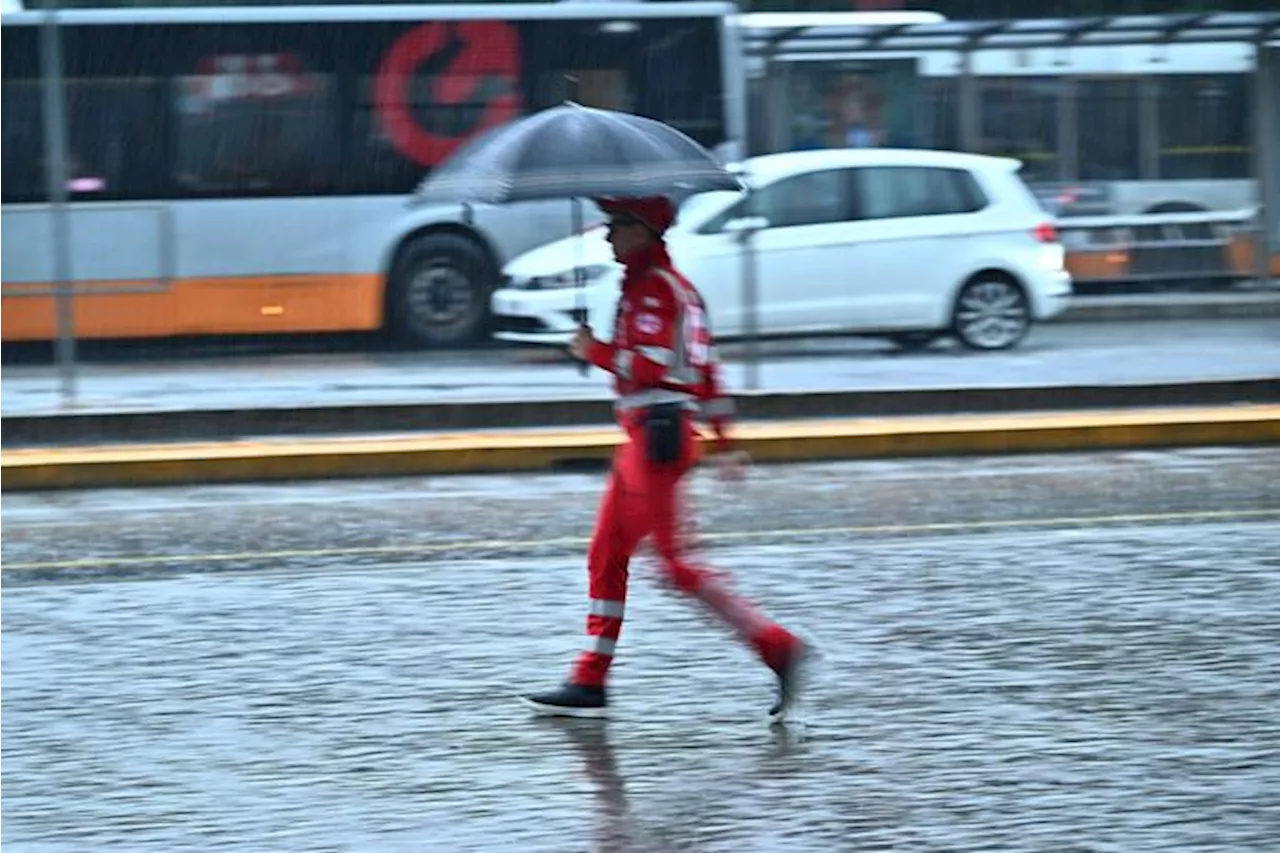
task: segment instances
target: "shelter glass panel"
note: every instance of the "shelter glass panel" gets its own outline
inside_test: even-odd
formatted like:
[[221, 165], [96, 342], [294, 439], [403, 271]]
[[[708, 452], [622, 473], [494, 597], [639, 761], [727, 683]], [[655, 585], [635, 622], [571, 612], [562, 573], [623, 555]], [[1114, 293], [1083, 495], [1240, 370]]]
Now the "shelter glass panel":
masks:
[[1058, 143], [1058, 106], [1062, 85], [1059, 78], [1022, 77], [1018, 78], [989, 78], [981, 81], [981, 153], [1018, 158], [1024, 162], [1023, 177], [1032, 181], [1053, 181], [1060, 177], [1060, 155]]
[[1079, 178], [1085, 180], [1135, 180], [1140, 178], [1140, 81], [1136, 79], [1108, 79], [1082, 78], [1077, 81], [1077, 107]]
[[1251, 91], [1246, 75], [1170, 75], [1160, 79], [1159, 123], [1159, 177], [1167, 179], [1202, 179], [1245, 178], [1250, 177], [1252, 147], [1250, 139]]
[[922, 139], [921, 95], [915, 60], [891, 60], [794, 63], [789, 76], [789, 119], [792, 150], [853, 147], [919, 147]]

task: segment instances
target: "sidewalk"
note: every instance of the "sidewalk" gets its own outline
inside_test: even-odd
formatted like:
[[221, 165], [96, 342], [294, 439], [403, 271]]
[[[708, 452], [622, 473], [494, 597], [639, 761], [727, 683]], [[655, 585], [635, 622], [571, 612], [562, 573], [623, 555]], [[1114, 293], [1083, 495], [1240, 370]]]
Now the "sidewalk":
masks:
[[[486, 350], [463, 353], [356, 352], [229, 357], [82, 366], [75, 406], [62, 406], [52, 365], [6, 367], [3, 376], [3, 483], [10, 490], [533, 470], [603, 464], [620, 437], [612, 419], [609, 377], [596, 369], [584, 377], [575, 365], [546, 350]], [[1280, 320], [1272, 316], [1199, 321], [1064, 323], [1037, 327], [1019, 349], [976, 354], [943, 344], [921, 353], [900, 353], [882, 341], [841, 338], [761, 343], [754, 373], [738, 343], [724, 347], [726, 381], [740, 409], [736, 434], [755, 459], [778, 462], [868, 456], [946, 455], [1280, 442]]]
[[[58, 417], [90, 414], [235, 410], [287, 411], [323, 406], [355, 407], [610, 399], [607, 376], [596, 369], [585, 377], [554, 350], [516, 349], [455, 353], [409, 352], [349, 352], [226, 357], [79, 366], [76, 402], [64, 406], [55, 365], [5, 366], [3, 373], [3, 417]], [[1021, 346], [1009, 351], [975, 354], [945, 343], [921, 353], [902, 353], [883, 340], [840, 338], [761, 343], [754, 387], [743, 344], [723, 346], [726, 384], [732, 392], [888, 391], [1135, 384], [1235, 379], [1280, 376], [1280, 318], [1247, 318], [1205, 322], [1180, 321], [1049, 325], [1035, 328]]]

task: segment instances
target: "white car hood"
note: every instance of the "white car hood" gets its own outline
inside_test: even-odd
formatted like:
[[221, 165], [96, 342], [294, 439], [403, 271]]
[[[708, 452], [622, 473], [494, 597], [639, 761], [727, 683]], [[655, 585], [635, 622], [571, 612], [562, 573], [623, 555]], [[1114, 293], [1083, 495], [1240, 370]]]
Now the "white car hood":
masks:
[[[503, 273], [516, 279], [555, 275], [572, 269], [577, 265], [584, 267], [607, 265], [615, 268], [620, 275], [623, 268], [613, 259], [612, 250], [607, 241], [605, 228], [599, 227], [590, 230], [580, 237], [571, 237], [555, 241], [533, 249], [510, 260], [503, 268]], [[668, 249], [675, 259], [687, 253], [688, 236], [682, 232], [673, 231], [668, 233], [666, 241]]]
[[604, 265], [618, 266], [612, 256], [612, 250], [607, 241], [605, 228], [596, 227], [581, 235], [561, 239], [533, 249], [510, 260], [503, 269], [504, 274], [520, 279], [559, 274], [580, 265], [584, 267]]
[[[531, 250], [510, 260], [503, 268], [504, 275], [516, 281], [559, 275], [573, 269], [576, 264], [583, 267], [608, 266], [612, 272], [586, 282], [585, 295], [589, 323], [598, 339], [609, 341], [612, 336], [612, 320], [620, 294], [622, 266], [613, 259], [604, 227], [591, 228], [580, 237], [572, 237], [552, 242]], [[666, 243], [669, 250], [679, 265], [679, 258], [688, 252], [689, 235], [679, 231], [668, 232]]]
[[[502, 270], [505, 274], [518, 279], [560, 274], [579, 265], [583, 267], [605, 265], [616, 267], [620, 277], [622, 267], [613, 260], [611, 247], [607, 243], [605, 228], [601, 225], [591, 228], [582, 235], [557, 240], [530, 250], [509, 260]], [[717, 211], [723, 209], [741, 197], [741, 193], [729, 191], [716, 191], [696, 195], [687, 200], [679, 211], [679, 221], [666, 234], [666, 244], [675, 259], [688, 255], [693, 235], [687, 230]]]

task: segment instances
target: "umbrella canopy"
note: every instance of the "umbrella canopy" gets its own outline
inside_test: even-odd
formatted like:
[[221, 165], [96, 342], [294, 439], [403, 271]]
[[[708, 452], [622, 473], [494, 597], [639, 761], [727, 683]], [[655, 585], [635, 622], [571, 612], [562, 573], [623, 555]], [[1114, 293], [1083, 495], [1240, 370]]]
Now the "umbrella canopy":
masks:
[[665, 195], [682, 196], [712, 190], [739, 190], [742, 185], [704, 147], [670, 125], [640, 116], [570, 103], [554, 107], [490, 130], [465, 144], [423, 182], [416, 192], [418, 202], [463, 202], [497, 204], [558, 198]]

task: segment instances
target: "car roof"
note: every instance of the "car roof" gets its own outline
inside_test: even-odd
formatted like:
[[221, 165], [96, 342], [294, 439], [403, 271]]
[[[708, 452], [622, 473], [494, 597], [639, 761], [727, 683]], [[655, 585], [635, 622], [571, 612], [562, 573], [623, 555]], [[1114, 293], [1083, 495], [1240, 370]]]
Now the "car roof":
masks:
[[1022, 162], [1013, 158], [941, 150], [878, 148], [834, 148], [785, 152], [748, 158], [736, 168], [747, 171], [753, 180], [768, 182], [793, 175], [822, 169], [861, 166], [927, 166], [974, 169], [995, 169], [1010, 170], [1020, 168]]

